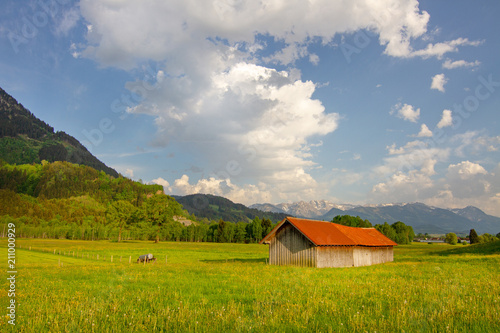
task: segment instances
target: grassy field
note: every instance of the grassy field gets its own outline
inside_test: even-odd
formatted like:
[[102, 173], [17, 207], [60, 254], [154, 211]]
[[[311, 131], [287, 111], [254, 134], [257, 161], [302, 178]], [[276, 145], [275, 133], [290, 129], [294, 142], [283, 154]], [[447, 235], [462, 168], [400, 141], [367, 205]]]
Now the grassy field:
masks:
[[[396, 247], [394, 262], [370, 267], [325, 269], [269, 266], [266, 262], [268, 247], [263, 245], [195, 243], [104, 242], [22, 239], [17, 241], [17, 274], [16, 289], [17, 317], [15, 331], [7, 322], [8, 283], [4, 277], [0, 283], [1, 309], [0, 325], [2, 332], [149, 332], [153, 331], [176, 332], [472, 332], [500, 332], [500, 242], [483, 246], [458, 246], [418, 244]], [[152, 264], [129, 264], [129, 255], [134, 261], [140, 254], [152, 252], [159, 260]], [[3, 277], [7, 275], [7, 240], [1, 239], [0, 248], [5, 261]]]

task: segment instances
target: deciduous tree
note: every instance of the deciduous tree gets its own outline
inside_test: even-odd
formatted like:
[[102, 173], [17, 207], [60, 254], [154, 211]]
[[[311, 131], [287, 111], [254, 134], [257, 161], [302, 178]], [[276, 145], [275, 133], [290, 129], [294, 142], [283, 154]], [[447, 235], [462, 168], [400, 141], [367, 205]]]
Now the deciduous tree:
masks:
[[445, 242], [452, 245], [456, 245], [458, 241], [457, 236], [455, 233], [448, 233], [445, 238]]

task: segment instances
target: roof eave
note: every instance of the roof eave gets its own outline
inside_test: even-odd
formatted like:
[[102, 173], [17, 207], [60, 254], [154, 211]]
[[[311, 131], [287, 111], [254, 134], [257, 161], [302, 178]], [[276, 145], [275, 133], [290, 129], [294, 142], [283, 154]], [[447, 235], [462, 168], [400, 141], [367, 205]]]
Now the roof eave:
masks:
[[319, 246], [306, 235], [290, 220], [289, 221], [289, 217], [286, 217], [267, 235], [258, 243], [261, 244], [270, 244], [271, 239], [273, 238], [281, 226], [287, 222], [289, 223], [298, 231], [308, 240], [315, 246]]

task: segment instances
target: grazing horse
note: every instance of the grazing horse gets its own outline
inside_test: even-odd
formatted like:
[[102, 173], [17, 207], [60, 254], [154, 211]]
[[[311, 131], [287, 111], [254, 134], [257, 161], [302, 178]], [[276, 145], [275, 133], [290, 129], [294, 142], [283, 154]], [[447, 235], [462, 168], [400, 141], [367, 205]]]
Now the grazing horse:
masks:
[[146, 255], [142, 255], [137, 259], [137, 263], [146, 262], [146, 263], [152, 261], [156, 261], [156, 258], [151, 254], [144, 254]]

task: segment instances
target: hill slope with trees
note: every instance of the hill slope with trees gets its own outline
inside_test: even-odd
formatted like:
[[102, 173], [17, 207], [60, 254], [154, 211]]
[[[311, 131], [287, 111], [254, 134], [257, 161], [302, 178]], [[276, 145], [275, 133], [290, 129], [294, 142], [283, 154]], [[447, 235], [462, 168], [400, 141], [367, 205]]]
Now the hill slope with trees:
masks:
[[[116, 178], [87, 166], [63, 162], [50, 163], [45, 161], [40, 164], [12, 165], [0, 160], [0, 232], [9, 223], [15, 223], [17, 237], [58, 238], [92, 240], [106, 239], [119, 241], [126, 240], [185, 241], [233, 242], [259, 242], [274, 226], [270, 219], [255, 217], [252, 221], [245, 215], [241, 215], [242, 220], [232, 224], [223, 220], [205, 219], [199, 221], [197, 217], [188, 213], [173, 197], [163, 194], [163, 187], [159, 185], [147, 185], [122, 177]], [[215, 197], [212, 203], [219, 202], [221, 211], [230, 211], [224, 208], [229, 200]], [[190, 221], [188, 225], [179, 221]]]
[[280, 221], [289, 215], [282, 213], [264, 212], [260, 210], [248, 207], [244, 205], [235, 203], [223, 197], [206, 194], [192, 194], [194, 195], [180, 196], [174, 196], [178, 202], [182, 204], [184, 208], [191, 214], [193, 214], [200, 218], [206, 218], [210, 220], [219, 220], [221, 219], [230, 222], [238, 222], [242, 221], [247, 222], [251, 221], [256, 217], [263, 219], [268, 219], [275, 223]]
[[115, 177], [119, 176], [117, 171], [107, 166], [93, 155], [77, 140], [73, 137], [61, 131], [54, 132], [54, 128], [38, 118], [10, 95], [0, 88], [0, 157], [5, 161], [11, 164], [23, 164], [40, 163], [43, 159], [49, 162], [60, 161], [67, 161], [73, 163], [86, 165]]

